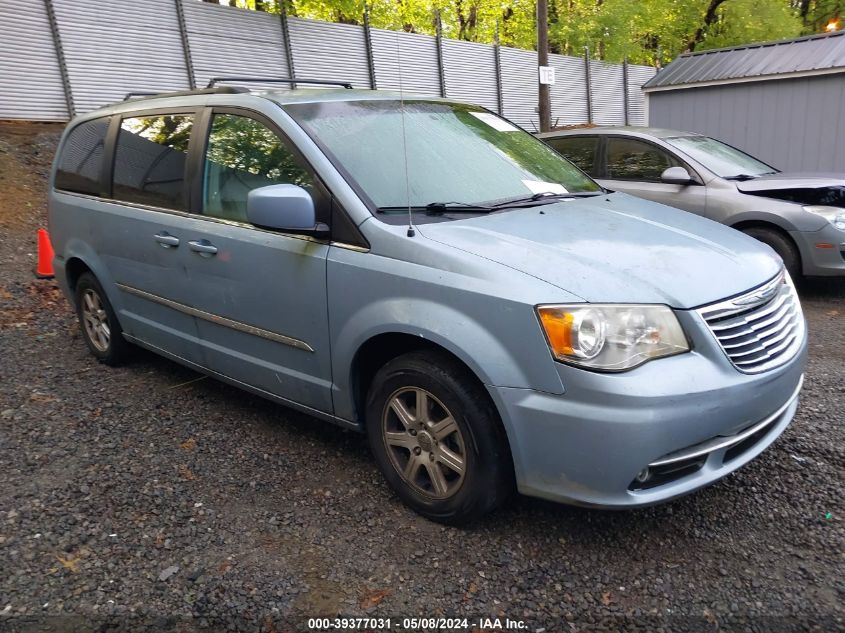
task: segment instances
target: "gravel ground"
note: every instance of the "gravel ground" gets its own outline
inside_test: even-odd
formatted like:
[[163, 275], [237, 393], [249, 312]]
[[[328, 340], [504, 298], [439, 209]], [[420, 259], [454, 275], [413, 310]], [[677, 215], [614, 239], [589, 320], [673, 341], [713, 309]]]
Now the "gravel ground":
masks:
[[843, 420], [845, 416], [845, 281], [814, 281], [801, 289], [811, 332], [811, 356], [799, 414], [782, 438], [757, 460], [711, 488], [661, 507], [615, 513], [569, 508], [520, 497], [473, 529], [452, 529], [428, 522], [404, 508], [381, 480], [363, 438], [225, 386], [151, 354], [139, 353], [134, 363], [116, 370], [97, 364], [87, 352], [70, 309], [51, 281], [33, 281], [34, 228], [44, 221], [45, 175], [60, 128], [46, 125], [0, 124], [0, 569], [0, 630], [195, 630], [199, 628], [271, 632], [307, 629], [307, 618], [317, 616], [393, 617], [393, 630], [400, 630], [402, 617], [468, 617], [478, 630], [496, 630], [478, 617], [521, 619], [527, 630], [845, 630], [845, 552], [843, 534]]

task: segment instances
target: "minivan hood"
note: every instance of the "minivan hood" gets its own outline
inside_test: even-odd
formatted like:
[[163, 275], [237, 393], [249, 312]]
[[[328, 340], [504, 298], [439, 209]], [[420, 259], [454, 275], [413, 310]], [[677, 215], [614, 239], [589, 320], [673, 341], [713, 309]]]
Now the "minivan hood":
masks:
[[746, 193], [752, 193], [788, 189], [814, 189], [830, 187], [845, 187], [845, 174], [827, 173], [778, 173], [741, 181], [736, 181], [737, 190]]
[[458, 220], [420, 225], [416, 228], [425, 237], [518, 270], [554, 285], [589, 302], [632, 303], [658, 303], [677, 308], [692, 308], [735, 295], [763, 283], [777, 274], [783, 265], [772, 250], [742, 233], [686, 212], [619, 193], [594, 198], [573, 200]]

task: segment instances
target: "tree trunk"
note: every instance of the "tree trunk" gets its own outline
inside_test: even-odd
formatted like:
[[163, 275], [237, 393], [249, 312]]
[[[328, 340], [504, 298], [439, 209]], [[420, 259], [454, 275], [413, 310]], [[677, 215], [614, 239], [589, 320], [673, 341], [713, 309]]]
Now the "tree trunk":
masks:
[[702, 24], [695, 32], [692, 38], [688, 43], [686, 49], [689, 52], [694, 51], [695, 47], [703, 41], [706, 35], [708, 28], [718, 20], [718, 8], [727, 0], [711, 0]]
[[799, 7], [799, 13], [805, 26], [809, 25], [808, 24], [808, 18], [811, 0], [800, 0]]

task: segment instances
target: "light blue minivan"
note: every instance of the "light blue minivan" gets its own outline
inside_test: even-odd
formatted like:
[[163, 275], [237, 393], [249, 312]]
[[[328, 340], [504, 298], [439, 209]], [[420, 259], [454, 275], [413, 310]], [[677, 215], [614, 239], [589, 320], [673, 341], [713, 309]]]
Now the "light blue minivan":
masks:
[[587, 506], [621, 509], [666, 501], [710, 484], [756, 457], [781, 434], [795, 414], [806, 358], [806, 328], [799, 301], [781, 261], [770, 248], [739, 232], [685, 212], [606, 190], [534, 137], [484, 108], [449, 100], [338, 88], [254, 91], [229, 86], [129, 100], [74, 119], [62, 137], [50, 184], [50, 223], [57, 279], [77, 310], [88, 348], [103, 363], [117, 364], [135, 344], [259, 395], [367, 434], [378, 467], [403, 501], [428, 518], [454, 524], [477, 518], [501, 504], [514, 488], [527, 495]]

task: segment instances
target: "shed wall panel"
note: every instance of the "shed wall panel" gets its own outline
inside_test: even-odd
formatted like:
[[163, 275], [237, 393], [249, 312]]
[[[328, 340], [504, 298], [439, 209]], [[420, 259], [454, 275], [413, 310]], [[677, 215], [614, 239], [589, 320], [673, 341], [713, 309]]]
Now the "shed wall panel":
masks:
[[649, 124], [653, 126], [702, 133], [735, 146], [783, 171], [814, 171], [845, 172], [845, 110], [841, 106], [845, 97], [845, 75], [825, 75], [812, 77], [655, 92], [649, 94]]

